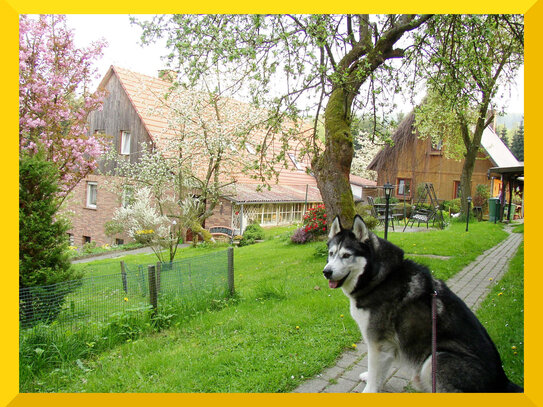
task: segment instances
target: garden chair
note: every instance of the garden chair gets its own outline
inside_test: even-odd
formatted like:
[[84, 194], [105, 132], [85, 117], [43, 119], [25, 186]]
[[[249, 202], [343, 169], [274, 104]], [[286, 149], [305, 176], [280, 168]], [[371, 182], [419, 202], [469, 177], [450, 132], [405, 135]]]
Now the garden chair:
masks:
[[[372, 216], [379, 220], [379, 224], [384, 224], [385, 218], [385, 216], [384, 207], [381, 206], [378, 208], [375, 203], [373, 197], [369, 196], [368, 195], [367, 200], [370, 205], [372, 209]], [[390, 209], [388, 214], [389, 222], [391, 225], [393, 230], [395, 230], [394, 227], [394, 216], [392, 213], [392, 209]]]

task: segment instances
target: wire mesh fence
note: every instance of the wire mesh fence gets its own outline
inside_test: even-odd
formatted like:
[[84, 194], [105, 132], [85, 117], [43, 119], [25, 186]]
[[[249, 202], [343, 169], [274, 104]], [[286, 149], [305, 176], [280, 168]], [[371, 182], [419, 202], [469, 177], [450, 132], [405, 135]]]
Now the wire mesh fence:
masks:
[[[19, 300], [20, 328], [24, 330], [38, 325], [51, 327], [63, 332], [76, 332], [81, 329], [94, 330], [98, 332], [116, 316], [127, 312], [136, 313], [159, 307], [162, 300], [167, 298], [170, 303], [174, 299], [180, 302], [189, 301], [196, 296], [220, 296], [229, 291], [233, 294], [233, 272], [232, 249], [180, 260], [170, 263], [160, 263], [150, 266], [145, 265], [133, 266], [119, 264], [119, 272], [105, 275], [96, 275], [58, 284], [20, 289]], [[86, 274], [93, 273], [91, 265]]]

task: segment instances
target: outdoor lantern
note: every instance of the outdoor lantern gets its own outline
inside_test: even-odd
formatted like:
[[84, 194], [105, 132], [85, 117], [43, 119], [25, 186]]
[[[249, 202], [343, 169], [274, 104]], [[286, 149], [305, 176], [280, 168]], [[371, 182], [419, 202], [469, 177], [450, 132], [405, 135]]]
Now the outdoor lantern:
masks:
[[390, 199], [392, 191], [394, 187], [394, 186], [387, 182], [388, 183], [385, 183], [383, 187], [384, 189], [385, 196], [387, 200]]
[[394, 186], [388, 182], [383, 185], [385, 196], [386, 201], [385, 210], [385, 222], [384, 239], [387, 240], [388, 229], [389, 211], [389, 203], [392, 191], [394, 187]]

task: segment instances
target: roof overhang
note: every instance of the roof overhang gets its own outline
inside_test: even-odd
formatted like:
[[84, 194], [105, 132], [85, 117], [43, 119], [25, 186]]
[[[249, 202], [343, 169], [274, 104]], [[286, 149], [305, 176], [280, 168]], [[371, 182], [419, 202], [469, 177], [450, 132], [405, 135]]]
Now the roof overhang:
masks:
[[524, 164], [521, 165], [508, 167], [495, 167], [489, 168], [487, 174], [489, 178], [493, 175], [497, 175], [509, 179], [516, 179], [520, 181], [524, 181]]

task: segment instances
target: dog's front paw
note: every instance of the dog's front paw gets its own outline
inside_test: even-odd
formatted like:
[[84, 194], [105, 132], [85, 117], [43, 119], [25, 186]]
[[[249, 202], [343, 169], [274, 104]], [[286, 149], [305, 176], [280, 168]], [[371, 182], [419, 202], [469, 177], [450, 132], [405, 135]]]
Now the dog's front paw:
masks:
[[368, 378], [368, 372], [364, 372], [359, 375], [360, 380], [364, 382], [367, 382]]

